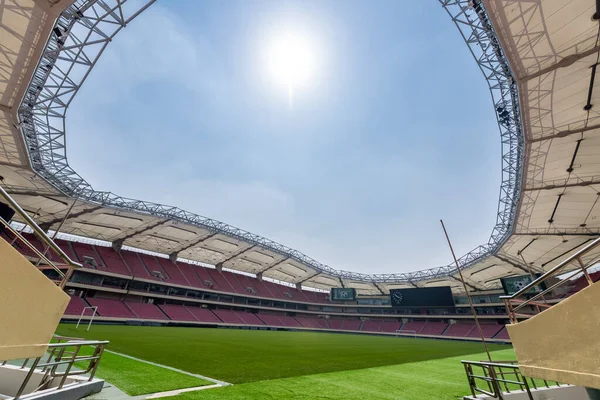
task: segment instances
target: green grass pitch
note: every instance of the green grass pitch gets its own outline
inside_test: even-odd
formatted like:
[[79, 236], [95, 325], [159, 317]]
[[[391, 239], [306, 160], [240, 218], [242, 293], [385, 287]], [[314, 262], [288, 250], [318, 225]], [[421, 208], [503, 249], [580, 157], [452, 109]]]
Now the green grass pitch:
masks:
[[[354, 399], [456, 399], [469, 392], [460, 359], [483, 360], [482, 345], [478, 343], [347, 334], [220, 329], [94, 325], [89, 332], [75, 331], [73, 325], [61, 325], [56, 333], [61, 335], [110, 340], [109, 349], [146, 360], [232, 383], [234, 386], [184, 394], [181, 399], [292, 399], [299, 398]], [[490, 345], [496, 359], [513, 359], [514, 354], [509, 346]], [[161, 377], [153, 377], [153, 386], [158, 391], [167, 390], [155, 385]], [[112, 373], [119, 375], [117, 366]]]

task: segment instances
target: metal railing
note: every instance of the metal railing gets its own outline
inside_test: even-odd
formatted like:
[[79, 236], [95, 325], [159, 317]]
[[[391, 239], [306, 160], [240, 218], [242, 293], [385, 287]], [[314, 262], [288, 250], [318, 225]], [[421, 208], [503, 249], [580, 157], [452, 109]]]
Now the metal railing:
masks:
[[[59, 286], [63, 289], [72, 273], [73, 269], [83, 267], [80, 263], [73, 261], [37, 224], [0, 185], [0, 195], [23, 221], [25, 225], [30, 227], [35, 235], [41, 240], [45, 247], [43, 252], [40, 251], [32, 244], [19, 232], [15, 229], [7, 222], [0, 218], [0, 227], [8, 230], [14, 236], [13, 243], [17, 239], [27, 247], [38, 257], [40, 261], [49, 266], [60, 276]], [[48, 250], [52, 250], [64, 261], [67, 268], [67, 273], [63, 272], [47, 255]]]
[[[24, 393], [34, 373], [43, 374], [40, 383], [32, 392], [50, 389], [61, 390], [69, 377], [90, 374], [86, 381], [91, 381], [95, 375], [101, 358], [108, 341], [88, 341], [75, 338], [59, 337], [55, 337], [56, 343], [52, 343], [48, 345], [48, 355], [32, 359], [25, 359], [19, 368], [24, 370], [29, 368], [25, 377], [13, 399], [18, 400]], [[80, 354], [82, 347], [91, 347], [91, 354]], [[3, 361], [0, 365], [5, 366], [8, 361]], [[72, 368], [77, 362], [77, 369]]]
[[[463, 367], [464, 366], [472, 396], [475, 397], [479, 394], [483, 394], [493, 398], [504, 400], [504, 395], [516, 392], [525, 392], [530, 400], [534, 400], [531, 390], [536, 390], [541, 387], [547, 388], [560, 386], [559, 382], [549, 382], [545, 380], [536, 380], [523, 376], [516, 361], [503, 361], [489, 362], [485, 361], [479, 362], [462, 360]], [[477, 373], [473, 371], [476, 369]]]
[[[525, 307], [533, 307], [534, 313], [542, 312], [544, 308], [549, 308], [550, 304], [538, 302], [539, 299], [545, 300], [545, 295], [550, 293], [560, 286], [568, 282], [578, 274], [582, 273], [585, 278], [588, 285], [592, 285], [594, 283], [589, 274], [588, 269], [600, 262], [600, 254], [585, 263], [581, 258], [593, 250], [600, 246], [600, 238], [597, 238], [583, 248], [579, 250], [551, 269], [518, 291], [511, 295], [499, 296], [504, 301], [511, 323], [517, 323], [519, 318], [531, 317], [531, 314], [522, 313]], [[577, 261], [577, 268], [570, 272], [568, 276], [564, 277], [558, 282], [548, 286], [544, 289], [532, 295], [531, 294], [532, 289], [539, 287], [548, 280], [562, 273], [573, 261]], [[523, 299], [525, 297], [531, 295], [531, 297]]]

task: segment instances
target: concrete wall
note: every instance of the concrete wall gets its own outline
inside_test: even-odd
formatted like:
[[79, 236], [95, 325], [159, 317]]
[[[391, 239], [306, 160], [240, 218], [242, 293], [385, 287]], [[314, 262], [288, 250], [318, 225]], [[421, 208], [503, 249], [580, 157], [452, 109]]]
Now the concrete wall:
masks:
[[[565, 387], [554, 387], [535, 390], [531, 390], [534, 400], [591, 400], [585, 388], [576, 386], [567, 386]], [[505, 400], [529, 400], [528, 394], [526, 392], [518, 391], [502, 395]], [[493, 400], [491, 396], [480, 395], [476, 397], [468, 396], [464, 397], [465, 400], [471, 400], [475, 399], [479, 400], [488, 399]]]
[[0, 360], [7, 360], [39, 357], [44, 354], [69, 300], [68, 296], [8, 243], [0, 237]]
[[547, 310], [527, 320], [507, 327], [517, 356], [521, 372], [526, 376], [593, 388], [600, 389], [600, 281], [582, 290]]

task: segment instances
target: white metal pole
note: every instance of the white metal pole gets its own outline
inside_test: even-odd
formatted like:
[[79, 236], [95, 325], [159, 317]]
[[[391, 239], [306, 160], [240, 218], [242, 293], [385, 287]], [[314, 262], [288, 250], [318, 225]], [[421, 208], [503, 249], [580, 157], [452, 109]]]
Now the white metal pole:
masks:
[[86, 331], [89, 331], [90, 328], [93, 320], [96, 314], [97, 310], [97, 306], [92, 306], [94, 307], [91, 307], [93, 312], [88, 325]]

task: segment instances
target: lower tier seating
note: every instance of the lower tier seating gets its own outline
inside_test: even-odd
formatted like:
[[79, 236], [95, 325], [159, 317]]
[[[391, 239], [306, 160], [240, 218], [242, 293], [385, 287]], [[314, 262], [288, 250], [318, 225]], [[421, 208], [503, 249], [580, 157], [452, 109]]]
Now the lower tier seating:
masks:
[[135, 314], [126, 306], [124, 302], [118, 300], [112, 299], [97, 298], [88, 298], [86, 299], [91, 306], [97, 306], [97, 314], [104, 317], [127, 318], [136, 318]]
[[81, 315], [84, 308], [88, 306], [88, 305], [85, 301], [85, 300], [77, 296], [71, 296], [70, 300], [64, 313], [66, 315], [77, 315], [77, 316]]
[[[115, 317], [119, 318], [203, 323], [276, 327], [317, 329], [344, 331], [358, 331], [376, 333], [402, 333], [422, 335], [467, 338], [477, 338], [479, 334], [474, 323], [464, 322], [449, 324], [445, 322], [427, 321], [415, 321], [403, 323], [397, 320], [385, 320], [372, 317], [368, 320], [363, 320], [356, 318], [343, 318], [337, 317], [327, 319], [309, 315], [292, 316], [281, 313], [258, 312], [254, 313], [250, 311], [223, 309], [210, 309], [192, 305], [163, 304], [159, 305], [137, 301], [122, 301], [114, 299], [100, 298], [84, 298], [72, 296], [65, 312], [65, 316], [79, 316], [86, 305], [98, 306], [98, 315], [102, 317]], [[486, 338], [509, 340], [508, 333], [503, 325], [492, 323], [482, 323], [482, 329]]]
[[135, 302], [131, 302], [127, 301], [129, 302], [125, 302], [126, 306], [139, 318], [148, 319], [167, 320], [168, 318], [156, 305], [148, 303]]

